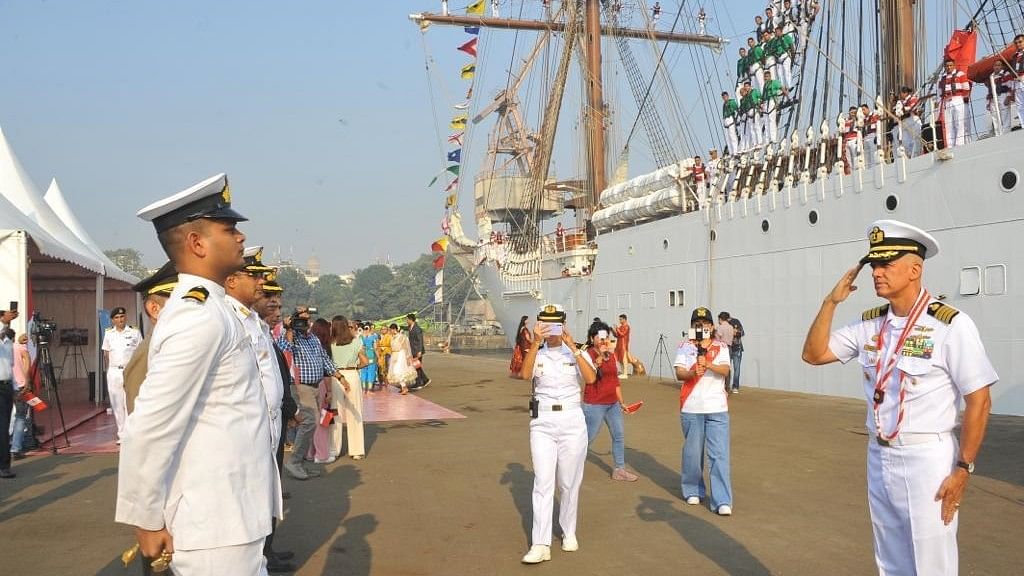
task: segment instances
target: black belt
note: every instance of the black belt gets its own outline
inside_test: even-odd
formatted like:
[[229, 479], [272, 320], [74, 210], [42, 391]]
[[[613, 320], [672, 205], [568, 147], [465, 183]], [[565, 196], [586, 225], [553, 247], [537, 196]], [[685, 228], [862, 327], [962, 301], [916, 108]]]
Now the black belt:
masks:
[[316, 383], [311, 384], [307, 383], [300, 383], [303, 385], [311, 387], [318, 387], [320, 383], [321, 382], [318, 382]]

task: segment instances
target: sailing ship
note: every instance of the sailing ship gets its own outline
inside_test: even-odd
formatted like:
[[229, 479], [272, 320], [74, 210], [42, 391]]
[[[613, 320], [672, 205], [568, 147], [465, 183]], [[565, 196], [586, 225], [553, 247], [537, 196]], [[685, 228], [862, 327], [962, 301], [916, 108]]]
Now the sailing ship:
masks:
[[[768, 9], [798, 11], [784, 31], [796, 38], [787, 95], [778, 101], [778, 140], [730, 151], [721, 125], [722, 92], [733, 98], [742, 80], [730, 41], [712, 32], [732, 24], [725, 2], [708, 2], [695, 14], [683, 13], [695, 5], [682, 2], [677, 13], [662, 12], [659, 3], [590, 0], [542, 1], [494, 3], [489, 14], [475, 1], [469, 14], [421, 13], [409, 15], [424, 30], [440, 25], [482, 29], [484, 35], [531, 34], [528, 50], [482, 55], [475, 70], [485, 69], [484, 55], [514, 65], [491, 92], [474, 85], [469, 128], [490, 127], [482, 166], [472, 181], [477, 240], [467, 236], [454, 201], [445, 228], [454, 254], [477, 276], [509, 336], [522, 315], [532, 316], [544, 301], [564, 304], [573, 335], [582, 335], [596, 316], [608, 321], [627, 313], [632, 329], [631, 351], [656, 375], [671, 376], [676, 346], [694, 308], [703, 305], [741, 319], [745, 328], [742, 386], [861, 398], [861, 384], [840, 366], [810, 369], [799, 358], [804, 335], [826, 292], [863, 253], [867, 224], [886, 217], [910, 222], [934, 234], [943, 250], [927, 264], [925, 283], [934, 295], [974, 317], [1001, 380], [993, 389], [993, 414], [1024, 415], [1024, 252], [1015, 246], [1024, 219], [1024, 131], [1004, 117], [1008, 109], [984, 110], [992, 62], [1013, 57], [1013, 37], [1024, 31], [1024, 9], [1015, 1], [948, 2], [917, 2], [913, 0], [768, 2]], [[937, 92], [944, 53], [976, 81], [967, 109], [968, 143], [950, 148]], [[902, 130], [911, 130], [897, 95], [905, 85], [919, 99], [916, 152], [903, 145]], [[857, 291], [837, 313], [836, 324], [854, 320], [879, 302], [870, 289]], [[700, 154], [706, 159], [706, 177], [697, 179], [693, 159]], [[571, 95], [579, 95], [580, 113], [566, 113]], [[630, 165], [644, 167], [641, 175], [629, 177]], [[850, 132], [858, 143], [846, 153]]]

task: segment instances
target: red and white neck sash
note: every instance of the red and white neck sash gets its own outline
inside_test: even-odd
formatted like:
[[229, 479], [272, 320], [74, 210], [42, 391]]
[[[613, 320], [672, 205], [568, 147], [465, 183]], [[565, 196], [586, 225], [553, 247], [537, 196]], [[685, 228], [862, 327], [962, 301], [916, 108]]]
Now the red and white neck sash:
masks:
[[888, 314], [883, 321], [878, 335], [877, 344], [879, 356], [876, 366], [876, 375], [873, 399], [873, 412], [877, 435], [881, 440], [890, 441], [898, 436], [904, 416], [904, 403], [906, 392], [904, 385], [905, 374], [900, 372], [898, 377], [899, 387], [898, 410], [897, 420], [892, 433], [887, 435], [882, 430], [880, 414], [880, 408], [884, 400], [888, 382], [893, 372], [905, 342], [930, 299], [930, 293], [924, 289], [913, 306], [902, 331], [894, 346], [890, 350], [886, 349], [884, 340], [889, 323]]

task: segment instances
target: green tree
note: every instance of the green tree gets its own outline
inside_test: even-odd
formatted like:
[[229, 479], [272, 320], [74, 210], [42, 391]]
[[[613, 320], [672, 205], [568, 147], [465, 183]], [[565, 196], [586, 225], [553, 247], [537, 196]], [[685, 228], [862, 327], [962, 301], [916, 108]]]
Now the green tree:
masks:
[[395, 297], [393, 284], [394, 276], [390, 268], [383, 265], [377, 264], [356, 271], [352, 287], [356, 295], [363, 303], [363, 315], [368, 319], [376, 319], [389, 317], [387, 313], [389, 301]]
[[318, 306], [320, 315], [328, 319], [340, 312], [345, 297], [346, 285], [339, 276], [331, 274], [327, 274], [320, 277], [311, 287], [311, 295], [310, 299], [313, 305]]
[[298, 305], [311, 305], [311, 289], [305, 278], [298, 270], [288, 267], [278, 269], [277, 282], [281, 285], [284, 290], [282, 300], [282, 315], [290, 315]]
[[149, 274], [149, 270], [142, 262], [142, 254], [137, 250], [133, 248], [121, 248], [123, 249], [105, 250], [104, 254], [123, 271], [139, 278], [146, 278]]

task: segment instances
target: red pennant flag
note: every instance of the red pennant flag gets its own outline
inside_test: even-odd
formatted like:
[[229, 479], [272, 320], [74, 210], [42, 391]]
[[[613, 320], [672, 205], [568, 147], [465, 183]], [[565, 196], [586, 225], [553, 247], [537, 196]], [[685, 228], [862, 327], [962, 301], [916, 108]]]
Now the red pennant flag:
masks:
[[476, 57], [477, 53], [477, 38], [475, 37], [470, 40], [457, 48], [459, 51], [463, 51], [471, 56]]
[[435, 270], [440, 270], [444, 267], [445, 261], [445, 254], [441, 253], [433, 259], [433, 266]]
[[333, 410], [326, 408], [322, 408], [320, 412], [320, 416], [319, 425], [325, 427], [329, 426], [332, 422], [334, 418], [334, 414]]

